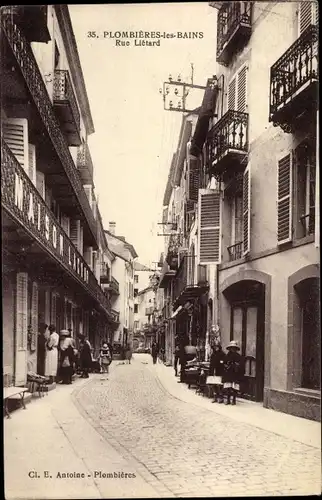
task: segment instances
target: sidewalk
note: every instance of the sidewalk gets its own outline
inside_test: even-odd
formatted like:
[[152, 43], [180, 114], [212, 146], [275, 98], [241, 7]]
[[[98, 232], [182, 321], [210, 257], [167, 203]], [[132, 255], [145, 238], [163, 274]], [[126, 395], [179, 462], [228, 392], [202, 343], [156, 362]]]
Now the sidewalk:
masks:
[[[12, 413], [12, 419], [4, 419], [5, 489], [5, 498], [9, 500], [26, 499], [118, 498], [149, 497], [160, 498], [152, 486], [145, 481], [135, 468], [135, 464], [123, 458], [81, 415], [72, 401], [72, 393], [87, 383], [93, 378], [104, 378], [106, 375], [91, 375], [90, 379], [78, 379], [70, 386], [59, 385], [56, 389], [43, 398], [32, 400], [26, 411], [22, 409]], [[115, 473], [135, 473], [135, 478], [115, 478], [101, 477], [105, 473]], [[82, 473], [84, 477], [72, 478], [58, 478], [57, 473]], [[44, 478], [47, 470], [50, 478]]]
[[263, 407], [261, 403], [256, 403], [241, 399], [238, 399], [236, 406], [226, 406], [218, 403], [212, 404], [210, 399], [197, 394], [193, 388], [189, 389], [187, 385], [176, 383], [179, 379], [174, 376], [174, 371], [173, 367], [168, 367], [161, 363], [154, 365], [149, 362], [148, 366], [151, 371], [155, 371], [163, 387], [167, 391], [174, 397], [190, 404], [193, 404], [240, 422], [254, 426], [311, 446], [321, 450], [321, 423], [313, 421], [268, 409]]

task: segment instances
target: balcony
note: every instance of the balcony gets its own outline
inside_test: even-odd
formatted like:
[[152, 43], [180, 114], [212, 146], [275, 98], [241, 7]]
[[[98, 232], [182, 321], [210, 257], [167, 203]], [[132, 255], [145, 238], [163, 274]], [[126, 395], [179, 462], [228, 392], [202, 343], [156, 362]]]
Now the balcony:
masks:
[[50, 261], [58, 263], [62, 271], [68, 273], [104, 310], [109, 317], [110, 307], [109, 299], [104, 294], [98, 283], [94, 274], [65, 232], [33, 184], [4, 141], [1, 141], [1, 155], [2, 159], [1, 174], [2, 207], [12, 220], [16, 222], [30, 237], [42, 254], [45, 253], [50, 257]]
[[227, 168], [231, 169], [235, 172], [239, 170], [244, 170], [245, 165], [243, 164], [248, 152], [248, 113], [241, 112], [232, 110], [228, 110], [218, 122], [214, 125], [209, 134], [209, 140], [210, 144], [209, 151], [209, 168], [214, 175], [223, 173]]
[[3, 44], [6, 40], [24, 79], [29, 92], [29, 100], [33, 101], [34, 105], [38, 112], [44, 127], [47, 132], [51, 142], [68, 180], [76, 196], [79, 206], [84, 214], [85, 224], [91, 234], [93, 241], [93, 245], [96, 249], [98, 245], [98, 237], [97, 224], [94, 217], [86, 195], [78, 172], [75, 167], [74, 161], [71, 155], [64, 135], [61, 130], [58, 122], [43, 79], [32, 51], [30, 45], [14, 20], [10, 15], [2, 13], [1, 18], [1, 24], [3, 31]]
[[77, 168], [80, 174], [81, 179], [83, 184], [93, 184], [93, 164], [89, 148], [87, 143], [83, 143], [78, 149], [77, 156]]
[[29, 42], [39, 42], [46, 43], [51, 40], [50, 34], [48, 28], [48, 5], [39, 5], [35, 6], [29, 5], [27, 6], [18, 6], [2, 7], [2, 15], [7, 13], [12, 16], [13, 20], [20, 28], [23, 31], [24, 35]]
[[117, 329], [120, 323], [120, 317], [119, 319], [120, 314], [119, 312], [113, 309], [111, 309], [111, 317], [112, 327], [113, 325], [114, 329]]
[[107, 274], [101, 274], [100, 279], [101, 284], [104, 290], [109, 292], [114, 295], [119, 295], [119, 282], [113, 277], [110, 278]]
[[238, 259], [242, 258], [243, 254], [243, 243], [242, 241], [228, 247], [227, 248], [228, 253], [229, 257], [229, 261], [234, 261]]
[[231, 59], [233, 54], [239, 51], [246, 43], [251, 35], [252, 29], [251, 18], [252, 10], [252, 6], [251, 2], [234, 1], [232, 2], [225, 2], [221, 7], [218, 13], [217, 30], [217, 50], [216, 59], [219, 64], [227, 65]]
[[166, 262], [168, 263], [170, 270], [176, 270], [178, 269], [179, 259], [179, 250], [182, 245], [182, 239], [183, 237], [181, 233], [172, 233], [169, 239], [168, 252], [166, 258]]
[[317, 109], [318, 61], [318, 26], [310, 25], [282, 56], [278, 60], [271, 68], [270, 75], [270, 104], [269, 121], [273, 122], [274, 126], [279, 126], [286, 132], [292, 132], [302, 124], [306, 127], [308, 114], [313, 112]]
[[152, 315], [154, 311], [154, 307], [152, 306], [151, 306], [145, 309], [145, 315], [148, 316]]
[[174, 284], [173, 291], [174, 302], [173, 303], [173, 310], [176, 310], [179, 306], [183, 306], [187, 302], [192, 302], [203, 294], [209, 290], [209, 285], [205, 278], [206, 278], [206, 272], [203, 265], [199, 267], [197, 278], [198, 284], [195, 285], [191, 276], [189, 276], [188, 269], [188, 262], [189, 256], [183, 257], [183, 259], [177, 273]]
[[54, 100], [53, 102], [55, 111], [60, 122], [62, 131], [63, 131], [69, 146], [77, 146], [81, 145], [80, 128], [80, 114], [78, 108], [77, 102], [72, 85], [69, 73], [67, 70], [55, 70], [54, 77]]

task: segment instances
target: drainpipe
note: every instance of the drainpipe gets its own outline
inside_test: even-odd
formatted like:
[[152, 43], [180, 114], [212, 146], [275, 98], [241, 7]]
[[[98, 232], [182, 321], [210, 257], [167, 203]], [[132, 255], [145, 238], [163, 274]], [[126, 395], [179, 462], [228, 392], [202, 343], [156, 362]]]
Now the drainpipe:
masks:
[[319, 222], [320, 217], [319, 210], [319, 111], [317, 111], [316, 120], [316, 177], [315, 200], [315, 247], [319, 248], [320, 244], [320, 240], [319, 242], [320, 237]]

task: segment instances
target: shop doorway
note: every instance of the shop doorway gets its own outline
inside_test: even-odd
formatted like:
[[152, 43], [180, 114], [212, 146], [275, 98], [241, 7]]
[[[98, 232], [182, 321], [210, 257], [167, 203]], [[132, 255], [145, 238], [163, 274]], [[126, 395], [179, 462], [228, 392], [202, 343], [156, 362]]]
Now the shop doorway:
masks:
[[302, 352], [300, 369], [301, 371], [301, 387], [306, 389], [319, 390], [321, 387], [320, 373], [321, 357], [321, 347], [319, 293], [319, 279], [312, 277], [302, 281], [295, 286], [298, 302], [300, 309], [300, 335], [301, 333], [300, 343]]
[[250, 280], [244, 280], [230, 286], [224, 293], [230, 303], [231, 309], [230, 332], [230, 340], [236, 340], [241, 348], [240, 352], [244, 356], [245, 362], [245, 376], [241, 388], [242, 396], [253, 401], [263, 401], [264, 383], [264, 350], [265, 328], [265, 285], [256, 281]]

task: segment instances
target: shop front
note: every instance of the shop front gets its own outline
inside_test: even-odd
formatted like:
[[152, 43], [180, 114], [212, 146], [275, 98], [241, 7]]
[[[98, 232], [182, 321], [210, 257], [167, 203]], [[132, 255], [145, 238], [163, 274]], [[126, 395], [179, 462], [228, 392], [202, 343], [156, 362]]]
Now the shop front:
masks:
[[[89, 322], [91, 314], [96, 314], [98, 318], [109, 318], [109, 303], [98, 284], [94, 275], [82, 256], [77, 250], [26, 174], [8, 149], [2, 144], [2, 219], [3, 249], [3, 316], [4, 350], [4, 374], [14, 385], [24, 385], [26, 381], [27, 371], [37, 372], [38, 368], [42, 369], [43, 360], [38, 352], [38, 335], [43, 323], [48, 325], [53, 324], [58, 332], [64, 328], [69, 328], [75, 338], [80, 332], [88, 336], [90, 332]], [[97, 328], [94, 323], [92, 335], [96, 336]]]

